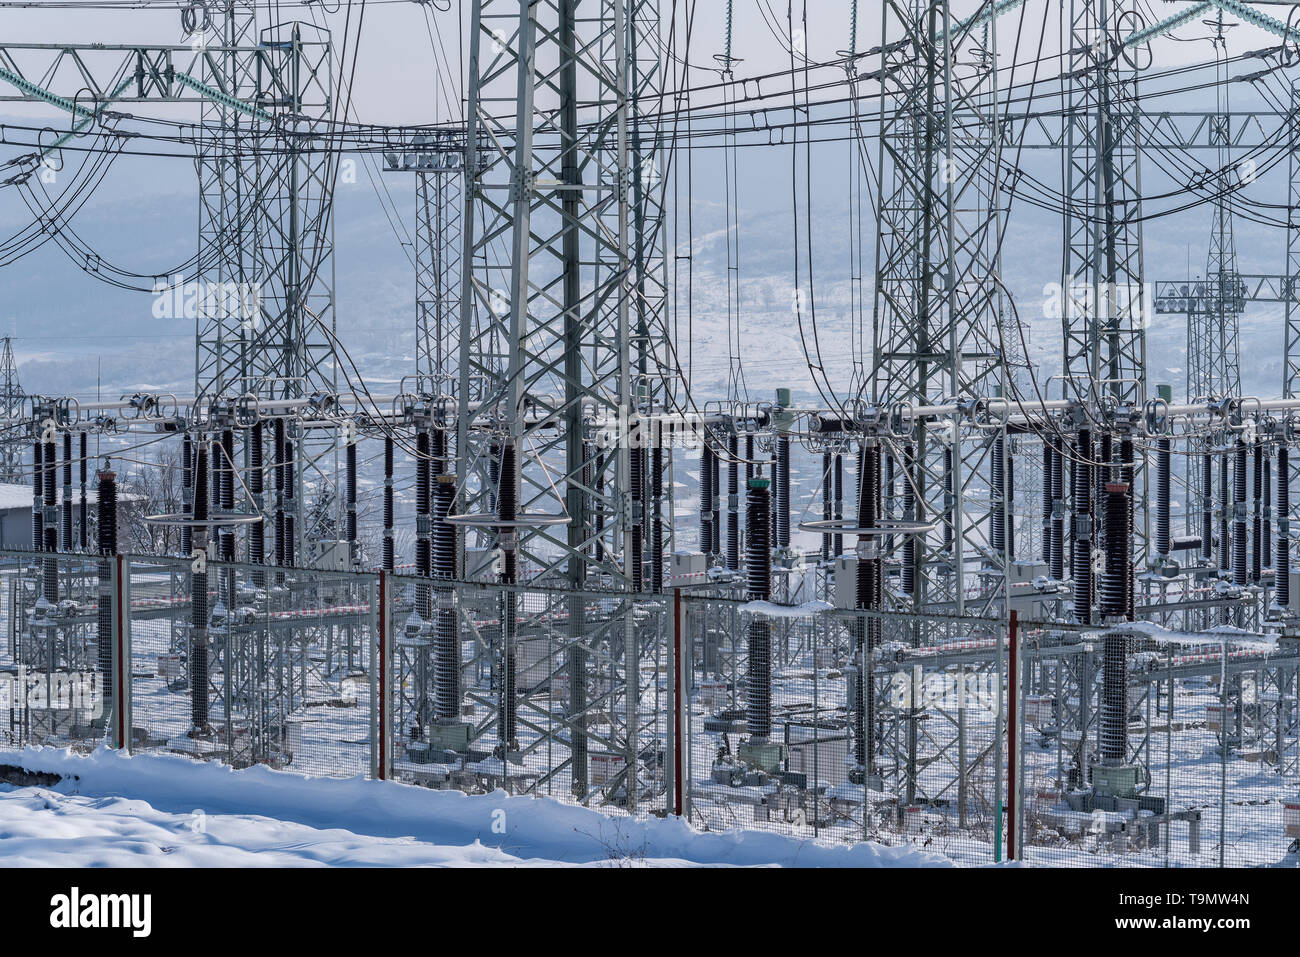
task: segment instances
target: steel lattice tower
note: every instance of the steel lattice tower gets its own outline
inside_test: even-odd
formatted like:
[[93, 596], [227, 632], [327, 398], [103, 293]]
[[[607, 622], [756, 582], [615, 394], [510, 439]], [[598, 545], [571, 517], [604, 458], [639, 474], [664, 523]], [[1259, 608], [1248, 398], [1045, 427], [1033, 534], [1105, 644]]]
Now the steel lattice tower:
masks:
[[10, 337], [5, 336], [2, 341], [0, 352], [0, 418], [3, 422], [0, 444], [0, 482], [17, 483], [23, 481], [26, 470], [23, 462], [26, 445], [20, 426], [24, 400], [24, 394], [19, 378]]
[[[334, 102], [331, 37], [328, 31], [301, 23], [278, 24], [257, 32], [252, 4], [231, 4], [217, 25], [220, 41], [203, 49], [201, 80], [221, 95], [204, 98], [198, 163], [200, 177], [199, 282], [253, 291], [252, 311], [220, 309], [196, 318], [195, 396], [207, 401], [250, 394], [262, 399], [299, 399], [337, 392], [338, 376], [335, 341], [332, 194], [338, 156], [319, 145], [332, 142], [330, 120]], [[343, 507], [338, 490], [339, 454], [333, 435], [308, 439], [296, 434], [295, 500], [305, 513], [295, 524], [296, 554], [309, 559], [308, 542], [335, 535]], [[308, 524], [308, 507], [319, 528]], [[314, 503], [305, 496], [314, 489]]]
[[1131, 0], [1070, 0], [1068, 34], [1063, 38], [1070, 63], [1070, 82], [1066, 95], [1064, 143], [1066, 205], [1063, 320], [1065, 395], [1092, 402], [1104, 392], [1122, 404], [1135, 405], [1143, 387], [1145, 370], [1145, 336], [1140, 214], [1138, 71], [1128, 57], [1132, 56], [1115, 37], [1115, 30], [1133, 6]]
[[417, 218], [415, 234], [416, 280], [416, 373], [425, 381], [433, 381], [432, 392], [453, 396], [459, 384], [457, 375], [460, 281], [461, 222], [464, 206], [462, 183], [463, 171], [458, 162], [455, 168], [418, 172], [416, 182]]
[[[1229, 107], [1224, 32], [1223, 10], [1219, 11], [1215, 44], [1219, 57], [1216, 111], [1209, 118], [1209, 140], [1216, 148], [1217, 173], [1213, 182], [1216, 195], [1212, 205], [1212, 219], [1205, 275], [1203, 281], [1188, 281], [1185, 288], [1187, 347], [1186, 399], [1193, 402], [1241, 394], [1240, 359], [1238, 340], [1239, 319], [1245, 308], [1246, 289], [1238, 268], [1230, 200], [1233, 184], [1231, 146], [1233, 138], [1232, 117]], [[1198, 458], [1189, 455], [1184, 464], [1189, 503], [1201, 504], [1203, 493], [1201, 467]], [[1201, 517], [1188, 507], [1185, 526], [1191, 531], [1197, 530]]]
[[1238, 270], [1231, 212], [1221, 198], [1215, 202], [1203, 294], [1192, 297], [1193, 307], [1188, 313], [1188, 351], [1187, 396], [1191, 399], [1241, 395], [1241, 386], [1238, 335], [1239, 319], [1245, 304], [1241, 278]]
[[[873, 326], [872, 398], [879, 408], [929, 404], [947, 397], [988, 398], [1002, 393], [1007, 367], [1000, 315], [1001, 291], [990, 277], [998, 273], [1000, 146], [993, 21], [986, 19], [953, 23], [942, 0], [886, 0], [883, 12], [880, 131], [878, 257]], [[891, 449], [895, 459], [909, 474], [919, 496], [905, 495], [904, 513], [893, 517], [938, 522], [937, 529], [904, 546], [904, 603], [914, 608], [946, 606], [960, 614], [973, 594], [985, 610], [1000, 594], [1006, 556], [990, 549], [989, 525], [1001, 504], [981, 513], [960, 506], [961, 501], [991, 500], [990, 477], [994, 440], [958, 441], [956, 431], [937, 433], [921, 422], [912, 449]]]
[[259, 46], [275, 67], [269, 82], [264, 74], [258, 96], [262, 107], [278, 111], [278, 121], [260, 128], [256, 158], [256, 213], [261, 220], [257, 250], [257, 280], [261, 285], [261, 321], [250, 337], [248, 375], [255, 385], [276, 396], [301, 397], [317, 389], [335, 390], [337, 379], [334, 342], [332, 193], [337, 159], [332, 151], [310, 148], [314, 139], [330, 143], [330, 110], [334, 94], [331, 73], [332, 48], [329, 33], [299, 22], [263, 29]]
[[416, 134], [395, 144], [385, 152], [385, 173], [414, 174], [416, 207], [413, 243], [416, 286], [416, 371], [419, 392], [445, 397], [455, 396], [459, 381], [458, 375], [462, 237], [461, 224], [465, 206], [464, 185], [465, 145], [463, 127]]
[[[1296, 299], [1300, 291], [1300, 226], [1293, 214], [1288, 220], [1284, 299], [1285, 303], [1285, 354], [1283, 394], [1287, 399], [1300, 395], [1300, 302]], [[1290, 84], [1290, 95], [1287, 128], [1289, 167], [1288, 209], [1300, 209], [1300, 83], [1294, 82]]]
[[1189, 399], [1239, 395], [1241, 391], [1240, 362], [1238, 339], [1239, 318], [1244, 309], [1244, 288], [1238, 268], [1231, 210], [1229, 205], [1233, 184], [1231, 165], [1232, 119], [1229, 106], [1223, 11], [1218, 10], [1216, 50], [1220, 52], [1216, 112], [1212, 119], [1210, 137], [1216, 147], [1217, 174], [1214, 181], [1215, 193], [1203, 295], [1192, 297], [1188, 320], [1188, 354], [1187, 395]]
[[[1284, 342], [1283, 397], [1293, 398], [1300, 394], [1300, 301], [1296, 300], [1300, 292], [1300, 223], [1293, 212], [1288, 215], [1286, 264], [1283, 287], [1285, 323]], [[1300, 83], [1293, 81], [1290, 85], [1289, 107], [1287, 121], [1288, 171], [1288, 210], [1300, 210]], [[1294, 488], [1300, 479], [1300, 456], [1294, 456], [1288, 468], [1289, 487]], [[1286, 517], [1294, 521], [1300, 516], [1296, 508], [1300, 498], [1292, 497], [1292, 515]]]
[[[262, 73], [259, 103], [278, 114], [275, 122], [260, 128], [256, 151], [257, 281], [260, 285], [260, 318], [248, 337], [247, 390], [267, 397], [306, 398], [317, 392], [333, 395], [338, 389], [339, 362], [335, 344], [333, 219], [332, 198], [338, 159], [336, 151], [319, 149], [318, 142], [331, 143], [331, 110], [336, 93], [332, 79], [332, 46], [329, 32], [303, 23], [288, 23], [261, 30], [259, 48], [275, 69]], [[311, 436], [293, 436], [297, 443], [296, 500], [302, 519], [294, 523], [297, 554], [309, 561], [308, 543], [337, 536], [343, 505], [339, 490], [340, 454], [336, 435]], [[308, 501], [307, 490], [314, 490], [315, 501]]]
[[[1141, 111], [1138, 97], [1139, 53], [1131, 44], [1145, 22], [1136, 12], [1134, 0], [1072, 0], [1062, 43], [1070, 64], [1064, 104], [1065, 236], [1062, 283], [1063, 397], [1079, 400], [1086, 425], [1102, 434], [1128, 429], [1146, 399], [1146, 328], [1150, 303], [1145, 291], [1142, 249], [1140, 169], [1141, 145]], [[1134, 537], [1134, 566], [1144, 567], [1149, 530], [1148, 508], [1141, 507]], [[1141, 454], [1129, 467], [1132, 502], [1146, 503], [1146, 475]]]
[[[611, 426], [637, 409], [633, 377], [652, 353], [647, 339], [636, 339], [634, 323], [662, 337], [660, 201], [634, 204], [628, 52], [628, 2], [482, 0], [474, 6], [470, 75], [467, 203], [464, 231], [460, 374], [463, 397], [458, 445], [463, 470], [487, 476], [493, 447], [511, 444], [522, 453], [517, 459], [520, 512], [551, 516], [567, 509], [569, 536], [553, 526], [534, 525], [519, 531], [519, 554], [538, 577], [568, 569], [570, 556], [588, 568], [581, 577], [610, 576], [626, 585], [634, 578], [630, 552], [619, 544], [633, 532], [633, 509], [610, 489], [626, 489], [631, 464], [626, 442], [602, 461], [604, 474], [582, 475], [595, 467], [596, 426]], [[487, 513], [493, 489], [465, 483], [459, 509]], [[590, 549], [595, 513], [612, 536], [606, 549]], [[657, 144], [641, 141], [642, 163], [654, 168]], [[628, 293], [632, 280], [655, 284], [643, 300]], [[657, 265], [638, 274], [632, 266], [637, 255]], [[633, 214], [651, 220], [638, 236], [633, 232]]]
[[[254, 162], [250, 146], [257, 120], [228, 105], [204, 99], [199, 112], [204, 134], [198, 142], [196, 163], [199, 179], [198, 281], [202, 283], [257, 283], [257, 235], [263, 218], [255, 214], [257, 197], [252, 186]], [[219, 395], [230, 389], [243, 390], [249, 381], [251, 325], [245, 316], [220, 314], [196, 316], [195, 396]], [[255, 102], [258, 97], [256, 66], [256, 30], [254, 5], [241, 1], [230, 4], [215, 25], [220, 43], [203, 62], [201, 80], [242, 102]], [[196, 33], [196, 44], [207, 44], [205, 33]]]
[[[633, 156], [645, 169], [658, 170], [657, 140], [632, 139], [633, 99], [645, 96], [662, 71], [638, 60], [643, 50], [657, 63], [656, 35], [638, 36], [658, 19], [653, 7], [624, 0], [477, 0], [472, 7], [467, 124], [467, 176], [460, 334], [457, 504], [471, 530], [496, 550], [497, 562], [466, 574], [497, 573], [503, 582], [561, 580], [575, 589], [599, 585], [637, 592], [645, 587], [642, 561], [645, 519], [643, 455], [619, 426], [644, 409], [636, 388], [638, 371], [649, 367], [653, 339], [663, 335], [661, 176], [638, 177]], [[571, 643], [568, 649], [573, 790], [586, 790], [586, 649], [603, 645], [622, 666], [626, 682], [620, 739], [629, 771], [636, 767], [639, 634], [628, 604], [590, 620], [579, 596], [567, 603]], [[515, 683], [516, 597], [503, 598], [498, 751], [513, 751], [519, 700]], [[617, 436], [614, 448], [602, 449], [601, 435]], [[634, 780], [628, 787], [629, 802], [637, 800]]]

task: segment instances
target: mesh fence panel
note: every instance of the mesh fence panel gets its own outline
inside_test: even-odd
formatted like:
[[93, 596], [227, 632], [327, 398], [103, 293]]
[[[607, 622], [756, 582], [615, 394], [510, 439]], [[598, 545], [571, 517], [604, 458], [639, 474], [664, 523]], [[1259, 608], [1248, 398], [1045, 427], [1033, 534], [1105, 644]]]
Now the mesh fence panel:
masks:
[[130, 566], [131, 625], [130, 629], [132, 714], [131, 747], [138, 750], [167, 750], [169, 742], [182, 742], [190, 727], [188, 664], [188, 636], [190, 580], [188, 563], [135, 561]]
[[[962, 638], [913, 649], [888, 640], [864, 661], [855, 637], [867, 618], [768, 607], [760, 614], [735, 603], [702, 599], [689, 602], [689, 806], [692, 823], [710, 829], [748, 825], [824, 842], [872, 841], [935, 850], [968, 864], [993, 861], [998, 823], [995, 767], [1001, 756], [1001, 687], [995, 638]], [[764, 677], [770, 674], [770, 715], [759, 715], [767, 735], [754, 735], [752, 700], [762, 709]], [[768, 655], [753, 668], [753, 655]]]
[[[821, 602], [759, 605], [705, 594], [623, 595], [388, 576], [385, 604], [379, 575], [208, 563], [207, 679], [195, 681], [191, 591], [195, 576], [188, 559], [123, 558], [124, 635], [131, 720], [123, 733], [133, 750], [178, 753], [241, 767], [259, 763], [321, 777], [379, 773], [381, 730], [388, 742], [387, 776], [425, 787], [541, 795], [622, 814], [682, 813], [702, 829], [753, 827], [829, 844], [863, 840], [933, 850], [965, 865], [996, 861], [1008, 850], [1028, 863], [1073, 866], [1252, 866], [1279, 863], [1300, 841], [1300, 652], [1287, 636], [1274, 639], [1214, 619], [1124, 626], [1124, 634], [1036, 620], [1022, 625], [1013, 644], [1005, 623], [972, 615], [919, 621], [897, 613], [835, 610]], [[51, 744], [89, 750], [115, 735], [100, 668], [100, 564], [96, 556], [0, 551], [0, 745]]]
[[1068, 644], [1046, 640], [1038, 649], [1031, 633], [1023, 682], [1024, 859], [1032, 863], [1060, 866], [1259, 866], [1280, 862], [1300, 837], [1295, 652], [1248, 639], [1177, 634], [1156, 639], [1141, 630], [1126, 639], [1126, 696], [1123, 701], [1124, 758], [1108, 755], [1102, 740], [1106, 694], [1104, 673], [1097, 666], [1098, 643], [1092, 634]]
[[[541, 794], [586, 805], [639, 813], [665, 809], [666, 723], [663, 704], [668, 676], [663, 647], [665, 601], [488, 586], [460, 591], [439, 589], [426, 601], [420, 590], [432, 587], [416, 578], [393, 578], [393, 769], [398, 778], [428, 786], [479, 793], [499, 787], [513, 794]], [[637, 679], [629, 695], [628, 668]]]
[[[825, 619], [810, 616], [772, 617], [744, 612], [735, 602], [690, 601], [685, 655], [691, 681], [687, 690], [689, 815], [695, 825], [711, 830], [739, 826], [770, 829], [808, 839], [847, 841], [862, 839], [865, 789], [860, 776], [853, 780], [851, 734], [846, 718], [844, 669], [848, 659], [844, 630]], [[760, 723], [771, 726], [766, 736], [750, 734], [750, 720], [762, 708]], [[770, 690], [761, 687], [761, 676], [770, 674]]]
[[0, 604], [5, 624], [5, 635], [0, 647], [0, 716], [3, 721], [0, 739], [11, 746], [36, 745], [68, 746], [87, 751], [102, 742], [105, 736], [105, 683], [99, 667], [99, 567], [94, 557], [78, 555], [39, 555], [32, 553], [10, 552], [0, 555]]
[[[205, 636], [207, 672], [201, 687], [196, 680], [192, 657], [199, 645], [189, 617], [191, 576], [189, 562], [136, 560], [131, 564], [132, 738], [135, 749], [169, 751], [243, 767], [259, 762], [316, 776], [347, 776], [369, 773], [372, 747], [370, 674], [374, 577], [296, 569], [279, 574], [257, 566], [207, 564], [208, 596], [212, 614]], [[206, 715], [205, 724], [196, 724], [195, 713]]]

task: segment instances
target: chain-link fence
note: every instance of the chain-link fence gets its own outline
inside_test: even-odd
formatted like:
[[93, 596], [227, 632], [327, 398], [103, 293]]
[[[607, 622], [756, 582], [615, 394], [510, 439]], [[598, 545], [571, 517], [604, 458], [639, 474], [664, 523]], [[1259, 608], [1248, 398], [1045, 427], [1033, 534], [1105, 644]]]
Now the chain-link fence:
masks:
[[[1063, 866], [1254, 866], [1278, 863], [1295, 852], [1300, 834], [1300, 740], [1297, 736], [1297, 644], [1268, 641], [1230, 630], [1176, 633], [1143, 624], [1117, 633], [1028, 631], [1023, 646], [1020, 786], [1025, 804], [1019, 819], [1027, 862]], [[1118, 667], [1107, 675], [1108, 657], [1117, 653]]]
[[666, 805], [666, 717], [665, 603], [662, 599], [486, 585], [459, 590], [412, 577], [394, 576], [389, 581], [392, 691], [391, 767], [395, 777], [416, 783], [480, 793], [498, 787], [515, 794], [541, 794], [588, 805], [642, 812], [663, 811]]
[[192, 614], [190, 565], [172, 560], [137, 560], [130, 563], [133, 746], [140, 750], [167, 750], [244, 767], [257, 762], [319, 776], [347, 776], [369, 773], [372, 765], [371, 696], [376, 578], [372, 576], [333, 573], [309, 569], [273, 570], [258, 565], [207, 564], [207, 605], [211, 610], [199, 644]]
[[899, 620], [863, 612], [836, 612], [824, 603], [792, 607], [691, 598], [685, 616], [688, 708], [689, 814], [693, 823], [706, 828], [741, 826], [773, 829], [801, 838], [832, 842], [868, 841], [925, 848], [970, 863], [993, 861], [1000, 824], [997, 767], [1004, 761], [1003, 673], [998, 667], [998, 637], [958, 637], [915, 647], [898, 640]]
[[[1293, 855], [1300, 835], [1300, 642], [1287, 636], [1218, 625], [1178, 631], [1147, 623], [1083, 628], [1055, 614], [1050, 597], [1030, 606], [1033, 621], [841, 609], [814, 599], [796, 605], [735, 600], [708, 583], [653, 596], [446, 581], [391, 574], [367, 574], [158, 558], [4, 552], [0, 554], [0, 744], [93, 748], [104, 742], [133, 750], [175, 753], [243, 768], [256, 763], [317, 776], [368, 775], [433, 788], [540, 795], [620, 813], [682, 815], [700, 829], [758, 828], [825, 843], [864, 841], [922, 848], [970, 865], [1013, 857], [1035, 865], [1266, 866]], [[196, 616], [191, 590], [203, 581], [207, 598]]]
[[94, 557], [79, 555], [41, 556], [25, 553], [0, 553], [0, 612], [6, 625], [0, 652], [0, 738], [6, 745], [43, 744], [78, 747], [96, 743], [105, 737], [107, 712], [104, 673], [101, 663], [101, 642], [108, 648], [113, 621], [107, 617], [111, 608], [100, 591], [99, 563]]
[[842, 841], [860, 840], [875, 824], [863, 820], [869, 804], [868, 787], [853, 762], [854, 740], [846, 708], [851, 652], [845, 629], [831, 619], [816, 614], [778, 613], [774, 605], [760, 612], [734, 602], [693, 599], [686, 603], [684, 638], [686, 735], [687, 814], [695, 825], [711, 830], [738, 826], [771, 829], [800, 837]]

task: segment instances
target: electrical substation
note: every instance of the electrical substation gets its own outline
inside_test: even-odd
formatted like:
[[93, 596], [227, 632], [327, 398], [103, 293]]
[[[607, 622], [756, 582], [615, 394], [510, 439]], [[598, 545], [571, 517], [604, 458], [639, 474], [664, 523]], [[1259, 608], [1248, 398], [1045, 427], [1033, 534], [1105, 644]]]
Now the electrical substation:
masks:
[[[0, 102], [44, 109], [59, 124], [11, 124], [0, 141], [3, 187], [26, 195], [34, 224], [6, 243], [6, 265], [24, 243], [54, 243], [104, 281], [153, 286], [90, 247], [73, 227], [72, 210], [118, 155], [149, 147], [187, 157], [197, 171], [198, 247], [181, 272], [209, 289], [257, 288], [256, 300], [197, 310], [191, 388], [53, 395], [3, 347], [3, 486], [21, 501], [2, 514], [0, 672], [15, 690], [0, 718], [0, 744], [122, 749], [327, 776], [367, 775], [427, 788], [544, 796], [624, 815], [679, 815], [700, 829], [767, 828], [819, 842], [925, 846], [964, 864], [1203, 866], [1293, 864], [1300, 853], [1300, 557], [1292, 530], [1300, 456], [1300, 21], [1275, 4], [1242, 0], [850, 0], [828, 5], [839, 47], [829, 60], [802, 47], [808, 4], [726, 0], [718, 36], [693, 35], [690, 0], [455, 0], [431, 5], [459, 110], [438, 124], [370, 124], [349, 112], [358, 38], [309, 8], [230, 1], [181, 5], [173, 44], [0, 41]], [[335, 185], [347, 157], [363, 163], [414, 227], [411, 360], [395, 378], [361, 374], [353, 316], [335, 297]], [[794, 232], [776, 241], [792, 270], [790, 383], [750, 389], [765, 341], [746, 324], [743, 258], [760, 239], [741, 218], [741, 167], [777, 152]], [[727, 173], [707, 190], [723, 212], [725, 375], [691, 375], [692, 300], [691, 167], [707, 160]], [[1026, 208], [1037, 218], [1060, 308], [1048, 319], [1009, 288], [1015, 222]], [[1199, 211], [1195, 279], [1144, 249], [1143, 235], [1171, 207]], [[850, 236], [846, 320], [818, 328], [819, 241], [831, 231]], [[1243, 316], [1262, 303], [1280, 318], [1250, 340], [1282, 361], [1282, 380], [1265, 396], [1243, 390]], [[779, 63], [761, 62], [739, 43], [738, 20], [761, 18], [787, 44]], [[1233, 224], [1270, 226], [1259, 275], [1239, 269]], [[1186, 355], [1177, 371], [1149, 359], [1154, 324], [1173, 329]], [[819, 184], [819, 149], [848, 158], [838, 185]], [[1174, 66], [1152, 53], [1182, 36], [1200, 44]], [[813, 218], [813, 190], [835, 192], [838, 219]], [[139, 479], [166, 469], [176, 495], [152, 494]], [[18, 316], [17, 349], [27, 323], [58, 328], [59, 316]], [[56, 188], [39, 184], [52, 156], [62, 163]], [[147, 530], [151, 551], [127, 545], [126, 531]], [[1246, 29], [1257, 48], [1229, 51]], [[1178, 190], [1156, 183], [1177, 164]]]

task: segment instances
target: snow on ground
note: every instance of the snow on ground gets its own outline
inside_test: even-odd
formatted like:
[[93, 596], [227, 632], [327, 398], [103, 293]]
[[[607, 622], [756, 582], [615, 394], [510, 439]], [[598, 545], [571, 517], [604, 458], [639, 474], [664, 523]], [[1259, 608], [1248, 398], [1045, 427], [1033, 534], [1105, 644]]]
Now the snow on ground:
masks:
[[676, 818], [635, 820], [541, 798], [510, 797], [501, 792], [475, 796], [360, 778], [314, 779], [260, 765], [239, 771], [169, 755], [124, 755], [104, 747], [88, 755], [48, 747], [0, 752], [0, 765], [60, 775], [62, 780], [47, 787], [0, 785], [0, 866], [400, 866], [697, 865], [910, 867], [951, 864], [936, 853], [866, 844], [826, 847], [774, 833], [740, 829], [719, 833], [699, 832]]

